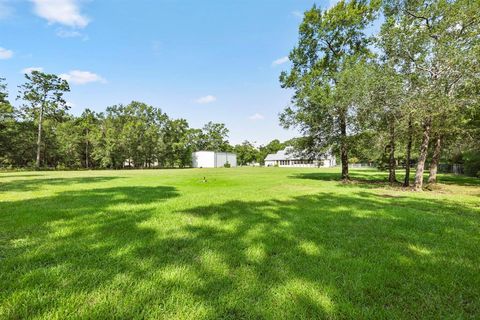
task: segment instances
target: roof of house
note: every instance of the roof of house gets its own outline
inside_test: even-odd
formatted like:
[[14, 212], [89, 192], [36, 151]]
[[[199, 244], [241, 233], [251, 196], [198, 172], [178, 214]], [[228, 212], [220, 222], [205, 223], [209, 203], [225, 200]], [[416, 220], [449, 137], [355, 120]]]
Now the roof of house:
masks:
[[290, 150], [287, 147], [285, 150], [281, 150], [274, 154], [269, 154], [266, 156], [265, 161], [285, 160], [293, 160], [300, 159], [297, 155], [297, 158], [294, 153]]
[[235, 155], [236, 157], [236, 153], [230, 152], [216, 151], [201, 150], [193, 152], [193, 154], [200, 153], [206, 153], [223, 154], [228, 154]]
[[[268, 154], [265, 159], [265, 161], [270, 161], [289, 160], [303, 160], [305, 159], [301, 157], [301, 155], [295, 152], [294, 151], [292, 147], [288, 147], [283, 150], [281, 150], [274, 154]], [[329, 155], [324, 158], [326, 159], [332, 157]]]

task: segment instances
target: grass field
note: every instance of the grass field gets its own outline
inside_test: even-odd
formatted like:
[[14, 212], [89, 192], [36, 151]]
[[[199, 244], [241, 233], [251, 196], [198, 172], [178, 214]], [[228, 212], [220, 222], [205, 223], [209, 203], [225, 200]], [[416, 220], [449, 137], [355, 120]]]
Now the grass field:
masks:
[[230, 168], [214, 169], [120, 171], [40, 172], [0, 173], [0, 319], [63, 319], [67, 318], [104, 319], [216, 319], [353, 318], [357, 319], [416, 318], [455, 319], [480, 317], [480, 180], [450, 176], [440, 176], [442, 183], [436, 191], [412, 193], [377, 182], [385, 179], [385, 174], [374, 171], [356, 170], [352, 175], [360, 181], [349, 184], [339, 183], [337, 169]]

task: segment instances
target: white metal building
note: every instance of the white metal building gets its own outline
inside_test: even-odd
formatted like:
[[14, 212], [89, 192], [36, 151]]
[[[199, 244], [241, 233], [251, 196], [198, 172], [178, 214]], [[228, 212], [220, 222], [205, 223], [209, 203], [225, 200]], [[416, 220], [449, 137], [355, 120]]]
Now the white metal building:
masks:
[[224, 167], [226, 163], [229, 163], [231, 167], [237, 167], [237, 159], [236, 154], [227, 152], [202, 151], [197, 151], [192, 154], [192, 167], [197, 168], [211, 168]]
[[288, 147], [283, 150], [281, 150], [274, 154], [268, 154], [265, 160], [265, 166], [293, 167], [332, 167], [336, 165], [336, 159], [334, 155], [329, 154], [317, 160], [312, 160], [302, 159], [300, 155], [295, 154], [291, 148]]

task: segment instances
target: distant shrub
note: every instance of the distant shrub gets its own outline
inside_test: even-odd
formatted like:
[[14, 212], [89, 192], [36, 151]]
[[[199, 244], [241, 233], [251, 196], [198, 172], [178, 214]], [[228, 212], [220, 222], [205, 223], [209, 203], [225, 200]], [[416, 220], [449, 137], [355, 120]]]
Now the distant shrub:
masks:
[[464, 173], [469, 176], [473, 176], [480, 177], [480, 152], [478, 151], [474, 151], [472, 152], [468, 152], [463, 155], [464, 165]]
[[224, 165], [225, 168], [230, 168], [231, 166], [229, 162], [226, 162]]

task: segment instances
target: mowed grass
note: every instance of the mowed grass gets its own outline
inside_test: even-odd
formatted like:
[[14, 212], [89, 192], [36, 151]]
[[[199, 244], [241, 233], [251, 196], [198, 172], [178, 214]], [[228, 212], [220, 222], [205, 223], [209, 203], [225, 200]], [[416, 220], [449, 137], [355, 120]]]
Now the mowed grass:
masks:
[[231, 168], [225, 169], [0, 173], [0, 319], [287, 319], [379, 319], [410, 318], [455, 319], [480, 317], [480, 180], [444, 175], [437, 191], [414, 193], [380, 183], [387, 175], [376, 171], [360, 170], [352, 172], [357, 182], [349, 184], [338, 182], [338, 169]]

